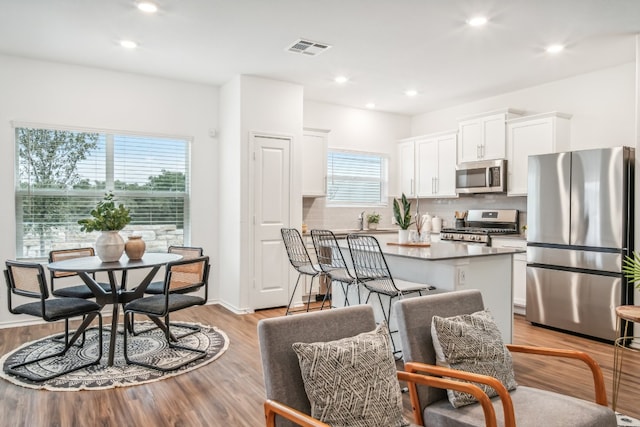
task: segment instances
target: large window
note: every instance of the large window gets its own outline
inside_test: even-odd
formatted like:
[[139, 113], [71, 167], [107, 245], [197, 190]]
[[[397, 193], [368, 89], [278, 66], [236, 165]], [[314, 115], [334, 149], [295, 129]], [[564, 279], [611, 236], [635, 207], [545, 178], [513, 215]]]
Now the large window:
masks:
[[123, 234], [136, 233], [143, 235], [149, 251], [166, 251], [168, 246], [185, 244], [189, 223], [189, 173], [190, 145], [187, 139], [168, 138], [111, 133], [48, 129], [25, 126], [16, 128], [16, 253], [19, 258], [45, 258], [50, 250], [86, 246], [91, 246], [95, 241], [97, 233], [81, 233], [77, 220], [88, 217], [90, 211], [106, 192], [113, 190], [117, 200], [130, 208], [132, 222], [123, 230]]
[[379, 154], [350, 152], [344, 151], [330, 150], [328, 154], [328, 170], [327, 177], [328, 205], [387, 205], [387, 159]]

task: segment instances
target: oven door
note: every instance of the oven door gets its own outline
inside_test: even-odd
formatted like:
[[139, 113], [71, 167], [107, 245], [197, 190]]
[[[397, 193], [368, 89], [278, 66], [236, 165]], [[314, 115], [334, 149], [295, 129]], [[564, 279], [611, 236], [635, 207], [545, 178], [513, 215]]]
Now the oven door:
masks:
[[486, 193], [495, 192], [506, 192], [506, 160], [496, 160], [490, 161], [472, 162], [459, 165], [456, 170], [456, 193], [461, 194]]

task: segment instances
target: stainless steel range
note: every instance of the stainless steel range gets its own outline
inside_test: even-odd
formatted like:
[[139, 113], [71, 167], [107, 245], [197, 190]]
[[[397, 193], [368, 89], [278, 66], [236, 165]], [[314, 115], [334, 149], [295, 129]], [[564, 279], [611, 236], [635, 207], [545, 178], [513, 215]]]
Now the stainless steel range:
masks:
[[496, 235], [515, 234], [519, 233], [518, 220], [519, 214], [518, 210], [469, 210], [466, 219], [464, 227], [450, 228], [442, 228], [439, 238], [443, 241], [451, 241], [489, 245], [491, 244], [491, 236]]

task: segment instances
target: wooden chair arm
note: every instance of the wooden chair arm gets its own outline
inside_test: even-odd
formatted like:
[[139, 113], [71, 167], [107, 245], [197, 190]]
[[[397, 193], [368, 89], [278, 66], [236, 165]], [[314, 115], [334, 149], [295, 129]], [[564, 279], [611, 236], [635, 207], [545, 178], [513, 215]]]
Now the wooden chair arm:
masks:
[[[487, 385], [493, 388], [497, 393], [502, 402], [505, 422], [505, 427], [515, 427], [515, 415], [512, 401], [508, 391], [500, 381], [493, 377], [432, 365], [416, 362], [405, 362], [404, 369], [410, 373], [416, 373], [420, 372], [441, 377], [445, 377], [456, 378], [456, 380], [450, 380], [443, 378], [438, 378], [430, 376], [421, 376], [424, 378], [429, 378], [429, 381], [438, 380], [443, 382], [426, 383], [425, 385], [446, 389], [451, 389], [468, 393], [473, 395], [482, 406], [485, 414], [485, 420], [487, 427], [497, 425], [494, 408], [489, 397], [476, 385], [458, 381], [457, 380], [461, 380], [479, 383]], [[418, 412], [422, 418], [415, 385], [409, 384], [409, 389], [411, 396], [412, 405], [418, 407]], [[479, 394], [469, 391], [464, 386], [471, 386], [481, 393]], [[485, 405], [489, 405], [492, 416], [488, 416], [488, 410]], [[439, 386], [438, 383], [439, 383], [445, 386]], [[415, 403], [414, 397], [413, 393], [415, 393]]]
[[603, 406], [608, 406], [607, 398], [604, 380], [602, 371], [599, 365], [591, 356], [584, 352], [575, 350], [553, 348], [532, 346], [507, 344], [507, 348], [512, 352], [559, 357], [575, 359], [583, 361], [590, 369], [593, 377], [595, 393], [595, 402]]
[[303, 427], [330, 427], [329, 425], [314, 418], [304, 413], [282, 403], [272, 400], [267, 400], [264, 404], [264, 408], [266, 420], [266, 427], [275, 427], [275, 418], [277, 414]]

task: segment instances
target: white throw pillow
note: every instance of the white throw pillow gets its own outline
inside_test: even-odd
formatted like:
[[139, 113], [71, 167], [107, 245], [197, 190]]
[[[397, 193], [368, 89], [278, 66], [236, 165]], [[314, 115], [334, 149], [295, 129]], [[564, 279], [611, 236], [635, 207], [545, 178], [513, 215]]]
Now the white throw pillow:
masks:
[[335, 427], [397, 427], [410, 425], [402, 416], [402, 399], [395, 362], [389, 340], [389, 333], [386, 324], [381, 324], [374, 331], [360, 334], [356, 336], [329, 342], [303, 343], [294, 343], [292, 346], [298, 357], [305, 389], [311, 405], [311, 416]]
[[[459, 370], [495, 377], [510, 391], [517, 387], [513, 370], [512, 358], [510, 353], [504, 344], [499, 330], [491, 314], [486, 309], [472, 314], [462, 315], [446, 318], [434, 316], [431, 325], [432, 339], [437, 359], [437, 364]], [[455, 408], [477, 402], [475, 398], [470, 394], [447, 389], [449, 400]], [[483, 384], [476, 383], [489, 397], [498, 396], [493, 388]]]

